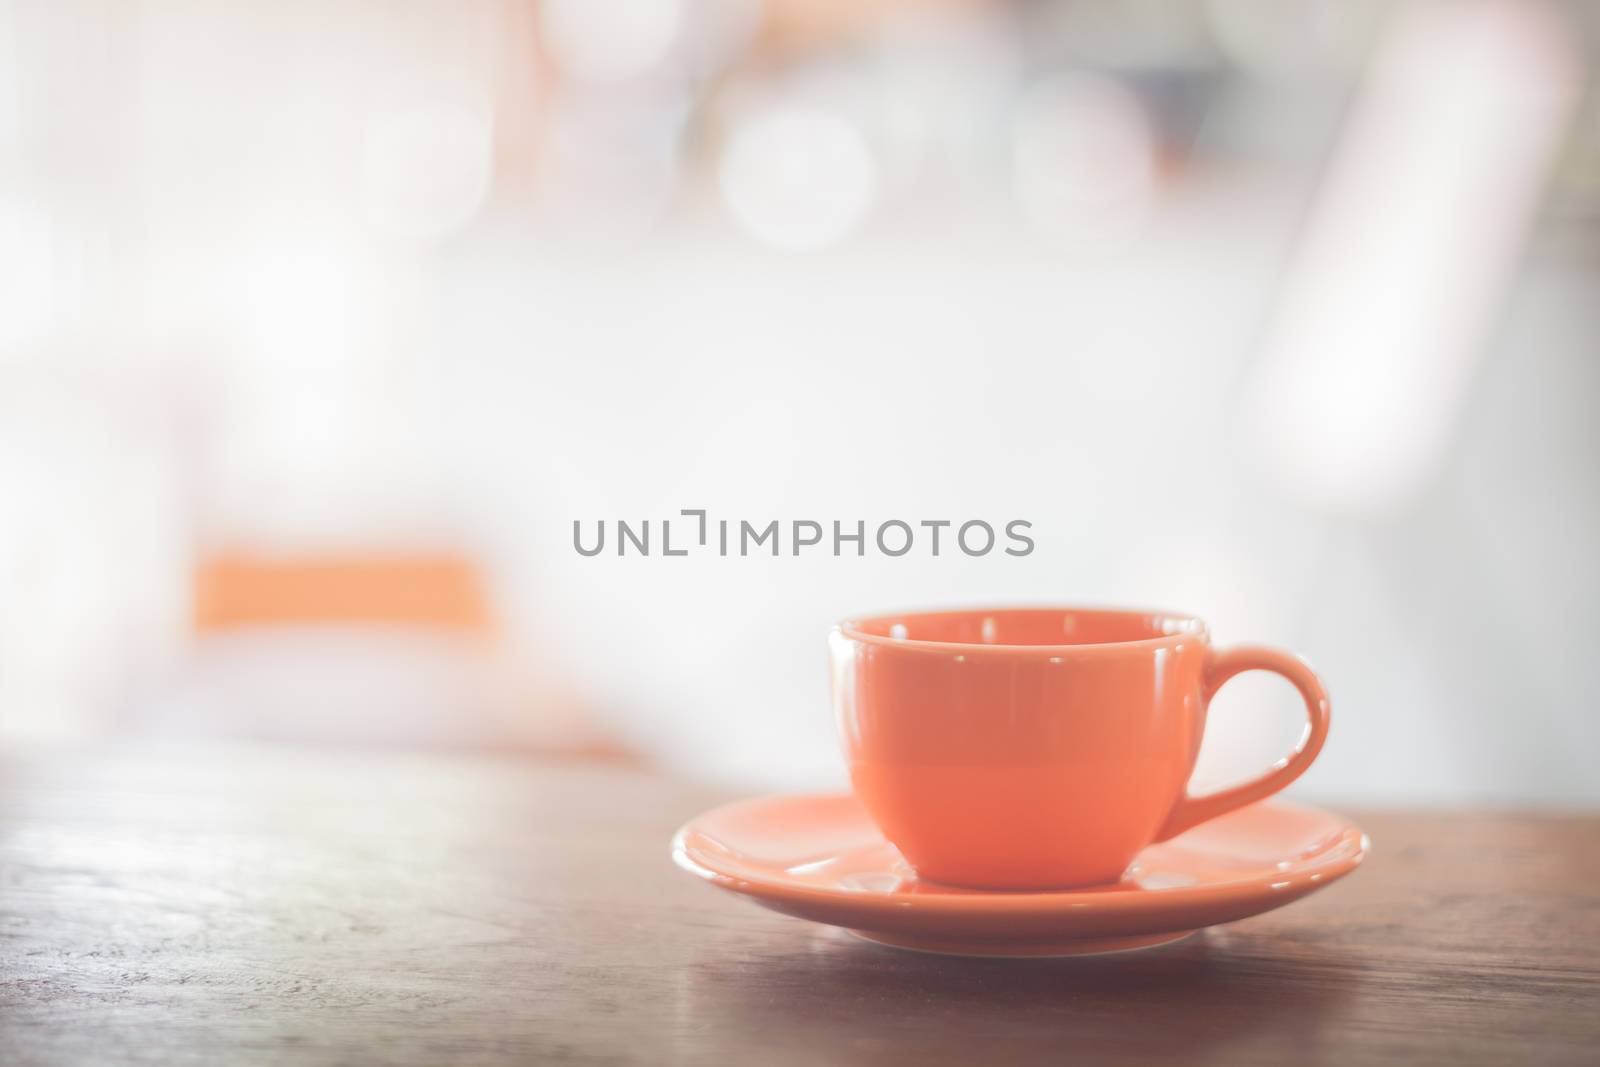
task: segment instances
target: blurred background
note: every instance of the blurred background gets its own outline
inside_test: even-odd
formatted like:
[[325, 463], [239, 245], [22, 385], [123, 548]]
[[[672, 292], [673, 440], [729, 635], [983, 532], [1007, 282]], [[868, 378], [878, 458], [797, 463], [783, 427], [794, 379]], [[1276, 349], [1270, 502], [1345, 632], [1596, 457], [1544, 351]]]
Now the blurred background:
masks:
[[[827, 700], [824, 633], [840, 616], [906, 607], [1012, 602], [1131, 603], [1202, 613], [1220, 642], [1263, 641], [1302, 651], [1326, 677], [1335, 702], [1332, 739], [1297, 794], [1343, 803], [1600, 808], [1594, 618], [1600, 587], [1600, 106], [1589, 77], [1600, 48], [1600, 5], [1498, 1], [606, 0], [232, 3], [10, 0], [0, 13], [0, 751], [152, 739], [250, 739], [279, 745], [509, 752], [633, 761], [749, 789], [842, 783]], [[1029, 519], [1032, 556], [581, 557], [572, 548], [572, 522], [659, 520], [690, 507], [735, 520]], [[1286, 682], [1247, 675], [1219, 696], [1197, 781], [1213, 785], [1254, 772], [1293, 743], [1301, 718]]]

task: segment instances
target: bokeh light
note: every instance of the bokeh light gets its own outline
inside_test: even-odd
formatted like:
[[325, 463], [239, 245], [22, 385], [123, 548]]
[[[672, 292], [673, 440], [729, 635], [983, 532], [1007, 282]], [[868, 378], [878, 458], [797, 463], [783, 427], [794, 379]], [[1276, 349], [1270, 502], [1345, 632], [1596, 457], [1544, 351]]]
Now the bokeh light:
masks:
[[854, 232], [863, 222], [878, 190], [878, 168], [862, 132], [842, 118], [807, 108], [776, 108], [753, 115], [735, 130], [720, 162], [719, 184], [732, 215], [747, 232], [775, 248], [790, 250], [819, 249], [838, 243]]

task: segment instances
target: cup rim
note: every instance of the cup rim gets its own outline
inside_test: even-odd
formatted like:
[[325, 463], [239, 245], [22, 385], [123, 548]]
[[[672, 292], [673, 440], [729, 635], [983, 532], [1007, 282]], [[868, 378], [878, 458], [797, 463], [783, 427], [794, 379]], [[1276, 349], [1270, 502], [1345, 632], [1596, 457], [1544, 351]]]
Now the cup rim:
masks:
[[[884, 612], [842, 620], [833, 627], [834, 631], [849, 640], [900, 649], [1011, 654], [1046, 653], [1057, 656], [1088, 650], [1153, 648], [1176, 643], [1186, 639], [1209, 639], [1209, 628], [1202, 618], [1189, 613], [1166, 610], [1090, 605], [1016, 604]], [[1095, 615], [1142, 619], [1171, 630], [1151, 637], [1111, 641], [1020, 644], [946, 641], [890, 636], [868, 632], [861, 627], [879, 623], [945, 616], [977, 617], [1018, 613]]]

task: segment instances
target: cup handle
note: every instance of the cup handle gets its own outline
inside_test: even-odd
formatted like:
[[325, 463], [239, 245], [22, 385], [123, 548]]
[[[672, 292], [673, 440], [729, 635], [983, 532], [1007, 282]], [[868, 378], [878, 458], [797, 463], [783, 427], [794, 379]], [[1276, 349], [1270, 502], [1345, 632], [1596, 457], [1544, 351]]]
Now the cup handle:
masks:
[[1263, 774], [1245, 783], [1198, 798], [1185, 793], [1154, 840], [1163, 842], [1205, 821], [1277, 793], [1295, 780], [1311, 765], [1325, 742], [1329, 725], [1329, 701], [1321, 681], [1305, 661], [1291, 653], [1262, 646], [1237, 646], [1212, 653], [1205, 673], [1203, 698], [1207, 706], [1224, 683], [1236, 675], [1251, 670], [1269, 670], [1291, 681], [1305, 701], [1309, 722], [1295, 749]]

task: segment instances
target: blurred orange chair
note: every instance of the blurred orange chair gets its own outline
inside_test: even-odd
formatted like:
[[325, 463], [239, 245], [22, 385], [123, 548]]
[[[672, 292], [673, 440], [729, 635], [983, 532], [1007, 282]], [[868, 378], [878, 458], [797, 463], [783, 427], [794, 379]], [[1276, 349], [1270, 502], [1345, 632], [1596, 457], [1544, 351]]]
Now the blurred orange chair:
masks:
[[504, 645], [482, 571], [470, 558], [448, 553], [276, 556], [226, 551], [201, 559], [195, 567], [192, 626], [196, 642], [190, 661], [164, 690], [128, 710], [127, 726], [136, 732], [167, 737], [241, 738], [298, 744], [526, 752], [550, 756], [629, 760], [629, 754], [587, 714], [587, 703], [565, 683], [563, 666]]
[[198, 634], [254, 625], [340, 623], [402, 624], [489, 636], [495, 628], [479, 569], [466, 559], [448, 555], [299, 558], [277, 558], [223, 555], [202, 561], [195, 576], [194, 631]]

